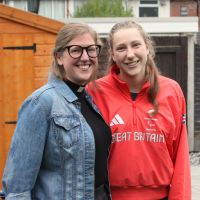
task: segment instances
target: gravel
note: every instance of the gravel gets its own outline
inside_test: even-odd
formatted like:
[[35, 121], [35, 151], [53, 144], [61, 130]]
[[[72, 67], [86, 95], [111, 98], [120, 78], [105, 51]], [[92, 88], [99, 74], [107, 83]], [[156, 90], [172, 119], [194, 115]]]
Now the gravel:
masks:
[[191, 152], [189, 153], [190, 159], [190, 166], [200, 166], [200, 152]]

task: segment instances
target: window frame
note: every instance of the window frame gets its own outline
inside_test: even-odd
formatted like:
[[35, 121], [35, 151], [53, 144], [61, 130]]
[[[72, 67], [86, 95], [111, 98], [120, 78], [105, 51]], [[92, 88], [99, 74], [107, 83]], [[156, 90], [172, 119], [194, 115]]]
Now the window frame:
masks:
[[[54, 12], [54, 8], [53, 10], [54, 4], [54, 0], [51, 0], [52, 11], [51, 9], [52, 18], [50, 19], [55, 19]], [[9, 6], [14, 7], [14, 0], [8, 0], [9, 2]], [[26, 5], [25, 3], [26, 7], [26, 10], [25, 11], [31, 12], [29, 11], [28, 10], [28, 1], [27, 0], [23, 0], [26, 1]], [[67, 13], [66, 9], [65, 10], [64, 16], [66, 16], [66, 11]], [[66, 8], [66, 4], [66, 0], [64, 0], [65, 4], [65, 8]], [[3, 4], [5, 4], [5, 0], [3, 0]]]
[[[159, 4], [159, 0], [139, 0], [140, 5], [158, 5]], [[148, 3], [144, 4], [141, 4], [141, 1], [157, 1], [157, 4], [146, 4]]]
[[[14, 7], [14, 0], [8, 0], [9, 1], [9, 6]], [[5, 4], [6, 0], [3, 0], [3, 4], [7, 5]], [[27, 10], [27, 5], [26, 5], [26, 10]], [[26, 4], [28, 4], [26, 3]]]
[[[180, 12], [181, 10], [180, 16], [183, 17], [187, 17], [188, 15], [188, 6], [183, 6], [185, 5], [181, 6]], [[187, 8], [187, 15], [182, 15], [182, 8]], [[184, 11], [183, 10], [183, 12], [184, 12]], [[186, 12], [186, 11], [185, 10], [185, 12]]]
[[141, 7], [146, 8], [150, 8], [157, 7], [158, 9], [158, 16], [155, 17], [157, 17], [161, 16], [160, 15], [159, 11], [160, 12], [159, 0], [157, 0], [157, 4], [141, 4], [141, 1], [143, 1], [143, 0], [139, 0], [138, 12], [139, 18], [143, 18], [140, 16], [140, 9]]

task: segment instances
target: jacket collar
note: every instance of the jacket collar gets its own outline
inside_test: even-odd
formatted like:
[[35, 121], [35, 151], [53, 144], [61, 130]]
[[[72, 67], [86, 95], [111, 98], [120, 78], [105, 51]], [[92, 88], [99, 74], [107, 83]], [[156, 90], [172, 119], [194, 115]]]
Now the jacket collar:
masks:
[[[116, 65], [118, 64], [116, 64], [112, 66], [111, 71], [110, 73], [114, 80], [115, 80], [116, 84], [120, 86], [122, 85], [126, 86], [125, 85], [128, 87], [127, 83], [125, 82], [120, 81], [119, 78], [118, 74], [120, 73], [120, 70], [118, 66]], [[149, 79], [142, 88], [141, 90], [144, 90], [142, 89], [146, 88], [150, 86], [149, 81]]]
[[[115, 64], [116, 65], [113, 65], [110, 72], [110, 76], [111, 76], [118, 89], [123, 93], [125, 97], [129, 99], [131, 98], [130, 95], [130, 91], [127, 83], [125, 82], [123, 82], [119, 80], [119, 76], [118, 75], [120, 71], [119, 67]], [[142, 88], [138, 94], [137, 98], [140, 99], [143, 95], [146, 90], [150, 85], [148, 80]]]
[[62, 96], [64, 96], [65, 99], [70, 102], [76, 101], [78, 99], [77, 97], [67, 85], [65, 82], [58, 79], [51, 74], [53, 73], [49, 73], [48, 78], [48, 84], [52, 85]]

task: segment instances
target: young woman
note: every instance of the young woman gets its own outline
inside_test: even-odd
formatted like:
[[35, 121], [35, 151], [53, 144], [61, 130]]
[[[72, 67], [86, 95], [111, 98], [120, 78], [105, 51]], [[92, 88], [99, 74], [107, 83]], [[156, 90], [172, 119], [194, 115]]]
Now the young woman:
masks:
[[186, 114], [184, 97], [180, 87], [175, 81], [159, 75], [158, 71], [154, 62], [154, 52], [151, 39], [141, 26], [133, 21], [123, 21], [114, 25], [109, 34], [109, 40], [111, 57], [108, 75], [97, 82], [102, 90], [95, 90], [91, 83], [87, 89], [93, 97], [94, 102], [100, 110], [105, 120], [110, 126], [112, 133], [112, 143], [110, 151], [109, 164], [109, 177], [111, 189], [111, 195], [113, 200], [156, 200], [160, 199], [179, 200], [191, 200], [191, 188], [190, 171], [189, 154], [185, 118]]
[[97, 59], [101, 48], [98, 37], [96, 32], [87, 25], [83, 23], [72, 23], [64, 26], [57, 35], [55, 46], [52, 52], [54, 59], [51, 66], [51, 72], [48, 83], [44, 86], [37, 90], [25, 100], [19, 111], [17, 124], [12, 141], [3, 178], [3, 188], [6, 194], [6, 200], [28, 200], [32, 199], [37, 200], [81, 200], [85, 199], [90, 200], [105, 200], [110, 199], [108, 181], [107, 163], [108, 151], [111, 141], [111, 135], [110, 128], [105, 122], [96, 106], [93, 104], [92, 99], [84, 89], [86, 83], [95, 80], [98, 62]]

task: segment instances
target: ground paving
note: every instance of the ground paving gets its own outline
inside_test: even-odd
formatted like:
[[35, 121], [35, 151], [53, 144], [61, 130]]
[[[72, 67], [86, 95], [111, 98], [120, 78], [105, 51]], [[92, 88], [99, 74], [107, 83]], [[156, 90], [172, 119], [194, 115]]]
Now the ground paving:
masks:
[[191, 166], [191, 174], [192, 190], [192, 200], [200, 200], [200, 165], [198, 166]]
[[200, 152], [190, 152], [190, 158], [191, 174], [192, 191], [192, 200], [200, 200]]

